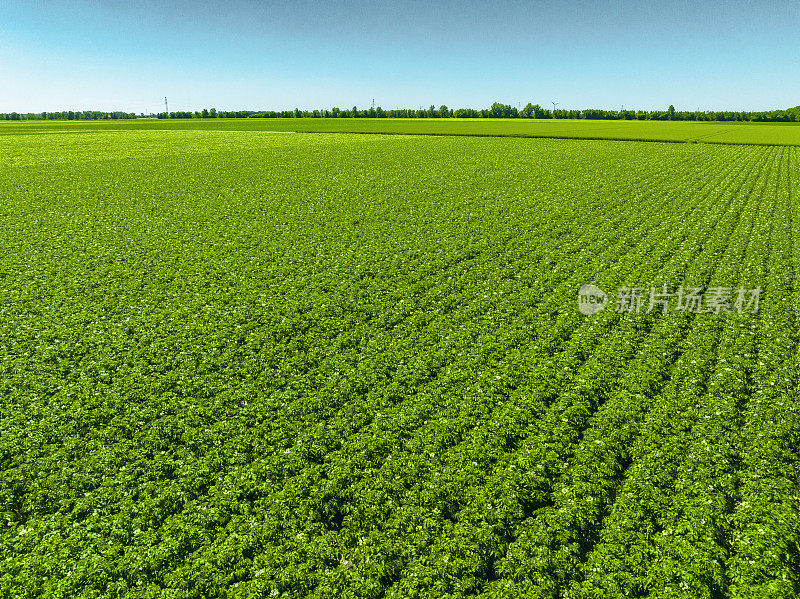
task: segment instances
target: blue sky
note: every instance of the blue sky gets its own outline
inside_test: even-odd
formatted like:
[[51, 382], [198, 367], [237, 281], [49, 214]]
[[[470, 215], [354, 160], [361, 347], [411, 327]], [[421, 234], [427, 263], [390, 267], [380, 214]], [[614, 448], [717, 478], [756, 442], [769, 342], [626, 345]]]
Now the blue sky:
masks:
[[760, 110], [800, 105], [800, 2], [731, 0], [720, 2], [661, 2], [618, 0], [603, 2], [442, 1], [392, 0], [381, 2], [333, 0], [328, 2], [231, 0], [227, 2], [136, 0], [9, 0], [0, 20], [0, 112], [86, 109], [158, 112], [168, 96], [171, 110], [318, 108], [380, 105], [386, 108], [438, 105], [484, 107], [495, 101], [516, 105], [530, 102], [569, 108], [620, 108], [664, 109], [670, 104], [689, 110]]

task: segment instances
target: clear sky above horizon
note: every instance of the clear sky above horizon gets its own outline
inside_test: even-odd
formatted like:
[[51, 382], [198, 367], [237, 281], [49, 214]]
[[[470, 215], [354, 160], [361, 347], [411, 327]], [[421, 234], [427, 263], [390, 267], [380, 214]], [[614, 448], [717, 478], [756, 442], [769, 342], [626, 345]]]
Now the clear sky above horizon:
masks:
[[379, 105], [384, 108], [430, 106], [487, 107], [494, 101], [523, 106], [529, 101], [549, 108], [554, 101], [564, 108], [664, 109], [672, 103], [678, 110], [763, 110], [800, 106], [800, 3], [791, 1], [728, 0], [723, 2], [661, 2], [621, 0], [599, 2], [454, 1], [389, 0], [379, 3], [356, 0], [258, 2], [253, 0], [205, 1], [201, 0], [10, 0], [0, 20], [0, 113], [95, 109], [150, 113], [162, 111], [165, 95], [171, 110], [324, 108]]

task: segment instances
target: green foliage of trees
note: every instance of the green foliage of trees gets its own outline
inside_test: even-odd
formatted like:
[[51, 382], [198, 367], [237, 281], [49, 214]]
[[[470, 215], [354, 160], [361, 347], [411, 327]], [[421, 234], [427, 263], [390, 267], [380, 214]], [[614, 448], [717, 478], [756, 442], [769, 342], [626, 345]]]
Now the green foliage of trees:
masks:
[[[214, 108], [197, 111], [179, 111], [149, 115], [161, 119], [226, 118], [500, 118], [614, 120], [724, 121], [741, 122], [800, 122], [800, 106], [789, 109], [757, 112], [735, 111], [678, 111], [672, 104], [664, 111], [585, 109], [546, 109], [537, 104], [528, 103], [520, 110], [507, 104], [496, 102], [488, 109], [462, 108], [452, 109], [442, 104], [438, 109], [433, 105], [426, 109], [384, 109], [380, 107], [359, 110], [356, 106], [343, 110], [339, 108], [303, 110], [296, 108], [292, 110], [262, 110], [218, 111]], [[85, 111], [80, 112], [64, 111], [58, 112], [24, 113], [0, 113], [0, 120], [12, 121], [29, 120], [97, 120], [142, 118], [144, 114], [120, 112]]]

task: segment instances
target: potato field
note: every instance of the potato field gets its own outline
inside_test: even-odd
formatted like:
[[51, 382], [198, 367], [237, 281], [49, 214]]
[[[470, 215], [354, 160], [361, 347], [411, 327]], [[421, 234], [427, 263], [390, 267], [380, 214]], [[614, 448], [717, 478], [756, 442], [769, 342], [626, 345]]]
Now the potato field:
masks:
[[[3, 124], [0, 139], [0, 596], [6, 598], [499, 598], [598, 599], [624, 597], [788, 599], [800, 596], [800, 405], [798, 401], [800, 314], [800, 159], [795, 130], [729, 126], [730, 144], [627, 141], [468, 136], [163, 129], [19, 129]], [[579, 289], [588, 283], [607, 293], [607, 305], [591, 315], [579, 311]], [[622, 137], [659, 137], [648, 130]]]

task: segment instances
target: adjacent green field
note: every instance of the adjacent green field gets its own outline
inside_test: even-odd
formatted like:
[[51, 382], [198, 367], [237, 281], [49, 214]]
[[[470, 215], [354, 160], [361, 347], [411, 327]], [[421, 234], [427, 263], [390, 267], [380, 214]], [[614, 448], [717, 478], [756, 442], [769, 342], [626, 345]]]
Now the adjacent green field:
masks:
[[800, 124], [752, 123], [633, 121], [497, 119], [303, 119], [210, 119], [58, 122], [51, 121], [12, 123], [0, 123], [0, 134], [26, 134], [48, 132], [87, 132], [143, 130], [223, 131], [260, 131], [440, 135], [495, 136], [658, 141], [726, 144], [800, 145]]
[[[790, 598], [800, 596], [800, 405], [797, 401], [800, 238], [797, 147], [466, 137], [228, 133], [213, 131], [106, 131], [107, 124], [47, 125], [41, 128], [73, 127], [83, 134], [0, 135], [0, 597], [321, 597]], [[576, 291], [587, 282], [611, 291], [622, 285], [763, 287], [759, 313], [579, 314]], [[780, 126], [741, 126], [736, 131], [785, 131]], [[695, 131], [711, 131], [712, 125], [685, 125]], [[463, 127], [507, 125], [471, 122]]]

